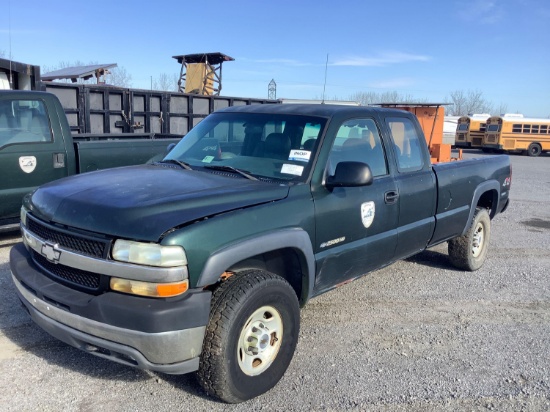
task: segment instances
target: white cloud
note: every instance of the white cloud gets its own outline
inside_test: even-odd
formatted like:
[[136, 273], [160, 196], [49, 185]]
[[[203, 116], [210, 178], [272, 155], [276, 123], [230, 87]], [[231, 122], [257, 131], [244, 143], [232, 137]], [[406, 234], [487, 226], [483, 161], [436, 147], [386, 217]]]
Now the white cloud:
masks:
[[363, 57], [355, 56], [343, 58], [339, 58], [328, 64], [332, 66], [345, 66], [368, 67], [378, 67], [415, 61], [427, 61], [431, 59], [429, 56], [398, 52], [388, 52], [372, 57]]
[[494, 24], [501, 20], [504, 16], [505, 9], [503, 5], [496, 0], [474, 0], [467, 3], [461, 3], [461, 10], [459, 15], [463, 20], [471, 22], [478, 22], [486, 24]]

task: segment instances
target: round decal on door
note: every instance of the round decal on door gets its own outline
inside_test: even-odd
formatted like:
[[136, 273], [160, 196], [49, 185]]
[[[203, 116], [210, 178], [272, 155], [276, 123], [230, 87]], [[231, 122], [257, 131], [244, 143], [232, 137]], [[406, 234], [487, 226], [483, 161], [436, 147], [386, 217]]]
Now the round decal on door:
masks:
[[19, 165], [22, 171], [26, 173], [31, 173], [35, 170], [37, 162], [36, 157], [32, 156], [23, 156], [19, 157]]

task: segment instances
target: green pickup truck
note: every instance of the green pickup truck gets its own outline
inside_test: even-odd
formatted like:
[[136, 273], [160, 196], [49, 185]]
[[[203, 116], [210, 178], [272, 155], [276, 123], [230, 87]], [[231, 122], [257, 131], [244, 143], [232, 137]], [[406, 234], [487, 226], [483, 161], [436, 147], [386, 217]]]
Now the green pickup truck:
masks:
[[443, 242], [448, 242], [449, 262], [461, 270], [473, 271], [481, 267], [487, 256], [492, 218], [506, 209], [512, 182], [509, 156], [493, 156], [433, 165], [417, 118], [409, 112], [391, 109], [321, 105], [258, 105], [227, 108], [213, 113], [191, 130], [161, 162], [95, 172], [48, 183], [25, 198], [21, 214], [22, 242], [11, 249], [10, 266], [17, 294], [35, 322], [55, 337], [86, 352], [127, 365], [170, 374], [195, 372], [207, 392], [229, 403], [242, 402], [272, 389], [284, 374], [293, 356], [299, 336], [300, 308], [312, 298], [366, 274]]
[[30, 91], [10, 91], [0, 90], [0, 177], [0, 230], [8, 230], [19, 227], [19, 213], [23, 196], [44, 183], [71, 175], [107, 168], [145, 163], [156, 156], [165, 156], [168, 144], [177, 142], [181, 139], [167, 138], [152, 134], [98, 134], [72, 135], [63, 109], [56, 96], [49, 93]]

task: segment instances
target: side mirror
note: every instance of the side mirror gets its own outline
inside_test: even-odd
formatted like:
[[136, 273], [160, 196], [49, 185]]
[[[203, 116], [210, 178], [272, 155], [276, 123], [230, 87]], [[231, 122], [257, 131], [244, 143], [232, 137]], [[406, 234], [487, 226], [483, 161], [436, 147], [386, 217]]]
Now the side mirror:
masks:
[[328, 176], [325, 185], [329, 190], [335, 187], [351, 187], [366, 186], [372, 184], [373, 180], [371, 169], [367, 164], [361, 162], [345, 161], [337, 164], [335, 172], [333, 176]]
[[176, 143], [170, 143], [167, 147], [166, 154], [170, 153], [176, 145]]

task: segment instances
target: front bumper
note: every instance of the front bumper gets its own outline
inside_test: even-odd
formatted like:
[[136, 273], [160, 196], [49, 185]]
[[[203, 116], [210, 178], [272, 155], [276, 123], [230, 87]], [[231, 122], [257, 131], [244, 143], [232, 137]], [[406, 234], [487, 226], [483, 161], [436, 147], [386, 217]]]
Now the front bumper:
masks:
[[489, 144], [483, 143], [482, 147], [485, 149], [503, 150], [503, 146], [498, 144]]
[[95, 355], [124, 364], [149, 370], [173, 374], [183, 374], [197, 370], [209, 312], [211, 293], [207, 291], [189, 291], [184, 298], [159, 299], [145, 298], [111, 292], [95, 296], [64, 286], [43, 275], [35, 265], [23, 244], [18, 244], [10, 251], [10, 265], [13, 279], [18, 295], [34, 321], [42, 328], [53, 336], [66, 343]]

